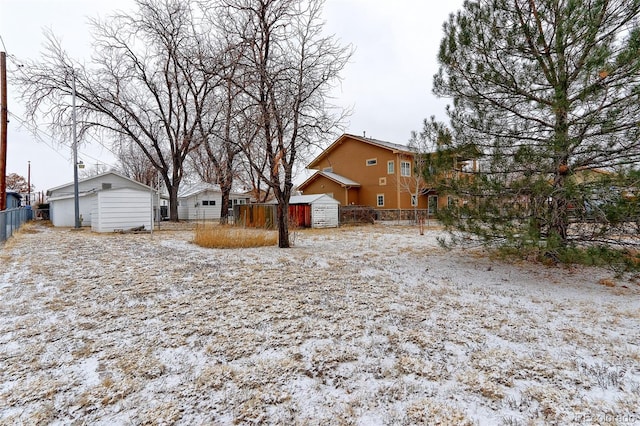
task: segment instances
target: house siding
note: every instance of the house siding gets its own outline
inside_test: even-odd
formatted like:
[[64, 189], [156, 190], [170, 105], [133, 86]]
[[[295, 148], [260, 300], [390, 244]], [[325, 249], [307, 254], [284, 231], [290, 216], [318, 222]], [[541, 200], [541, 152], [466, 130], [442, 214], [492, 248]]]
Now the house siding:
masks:
[[309, 186], [305, 188], [303, 194], [330, 194], [343, 205], [352, 204], [358, 204], [359, 201], [357, 195], [357, 191], [351, 190], [343, 187], [338, 183], [323, 176], [318, 176], [318, 178], [311, 182]]
[[[345, 193], [346, 189], [334, 182], [324, 177], [319, 177], [303, 189], [305, 194], [333, 193], [334, 197], [344, 205], [367, 205], [377, 207], [377, 196], [383, 193], [385, 200], [384, 209], [412, 209], [411, 194], [403, 183], [411, 182], [414, 178], [404, 178], [400, 176], [401, 170], [400, 161], [412, 161], [411, 155], [364, 142], [347, 136], [342, 142], [334, 146], [332, 150], [313, 164], [314, 169], [321, 170], [329, 168], [335, 173], [356, 181], [361, 185], [359, 189], [354, 188], [348, 190], [348, 200]], [[427, 198], [421, 195], [418, 199], [418, 208], [427, 209]], [[394, 162], [393, 174], [388, 173], [388, 162]], [[378, 164], [372, 165], [367, 165], [367, 160], [376, 158]]]
[[[222, 197], [220, 192], [208, 190], [185, 198], [181, 198], [178, 210], [179, 218], [183, 220], [219, 220], [221, 216], [222, 201]], [[201, 202], [206, 201], [215, 201], [215, 205], [204, 206]]]

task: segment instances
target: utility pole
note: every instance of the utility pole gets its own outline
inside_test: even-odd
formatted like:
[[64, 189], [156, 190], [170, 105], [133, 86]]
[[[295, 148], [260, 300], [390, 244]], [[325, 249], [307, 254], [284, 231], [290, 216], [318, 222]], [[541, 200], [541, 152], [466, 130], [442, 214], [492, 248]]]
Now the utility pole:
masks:
[[31, 179], [30, 181], [31, 172], [30, 161], [28, 161], [28, 186], [27, 201], [27, 205], [30, 206], [31, 206]]
[[0, 82], [1, 86], [0, 101], [0, 110], [1, 108], [0, 121], [1, 130], [0, 137], [0, 211], [6, 210], [6, 178], [7, 148], [7, 136], [8, 116], [7, 93], [6, 57], [6, 52], [0, 52]]
[[77, 146], [76, 117], [76, 94], [75, 73], [72, 68], [72, 109], [73, 131], [73, 156], [74, 178], [74, 200], [75, 222], [75, 228], [77, 229], [81, 228], [79, 209], [79, 199], [78, 176]]

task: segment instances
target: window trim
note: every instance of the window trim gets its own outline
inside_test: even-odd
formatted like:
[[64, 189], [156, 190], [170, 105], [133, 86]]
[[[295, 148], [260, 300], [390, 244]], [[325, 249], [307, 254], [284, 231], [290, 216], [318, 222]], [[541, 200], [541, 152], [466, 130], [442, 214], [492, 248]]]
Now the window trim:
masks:
[[[384, 207], [385, 204], [383, 203], [385, 202], [384, 198], [385, 198], [384, 194], [377, 194], [376, 197], [376, 203], [377, 207]], [[381, 201], [383, 202], [380, 202]]]
[[377, 158], [369, 158], [371, 159], [366, 159], [366, 167], [373, 166], [377, 165]]
[[393, 160], [389, 160], [391, 161], [387, 161], [387, 174], [394, 174], [395, 172], [395, 161]]
[[387, 184], [387, 178], [385, 177], [379, 177], [379, 186], [386, 186]]
[[402, 160], [400, 166], [400, 173], [402, 177], [411, 177], [411, 163], [410, 161], [406, 161]]

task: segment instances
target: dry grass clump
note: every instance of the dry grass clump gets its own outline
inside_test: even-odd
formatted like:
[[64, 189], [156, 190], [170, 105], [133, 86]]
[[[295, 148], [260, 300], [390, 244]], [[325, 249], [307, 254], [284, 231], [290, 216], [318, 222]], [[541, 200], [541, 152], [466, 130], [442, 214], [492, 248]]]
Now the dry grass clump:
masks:
[[274, 231], [270, 231], [259, 229], [236, 228], [231, 226], [205, 225], [201, 225], [196, 228], [195, 232], [194, 243], [202, 247], [209, 248], [243, 248], [273, 246], [277, 244], [277, 233]]

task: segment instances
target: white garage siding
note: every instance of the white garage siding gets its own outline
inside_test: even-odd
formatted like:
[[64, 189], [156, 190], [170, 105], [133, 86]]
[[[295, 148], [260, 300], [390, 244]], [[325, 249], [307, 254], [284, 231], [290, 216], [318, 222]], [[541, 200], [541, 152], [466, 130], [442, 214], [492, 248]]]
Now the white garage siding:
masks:
[[99, 191], [95, 197], [94, 208], [92, 212], [92, 230], [96, 232], [112, 232], [115, 230], [125, 230], [142, 226], [147, 230], [152, 230], [152, 194], [146, 191], [142, 191], [130, 188], [122, 188], [118, 189]]
[[[50, 218], [52, 225], [58, 227], [75, 227], [75, 205], [73, 197], [64, 197], [66, 198], [57, 199], [50, 201]], [[92, 196], [85, 194], [79, 195], [79, 212], [81, 220], [81, 226], [91, 226], [92, 200]]]

